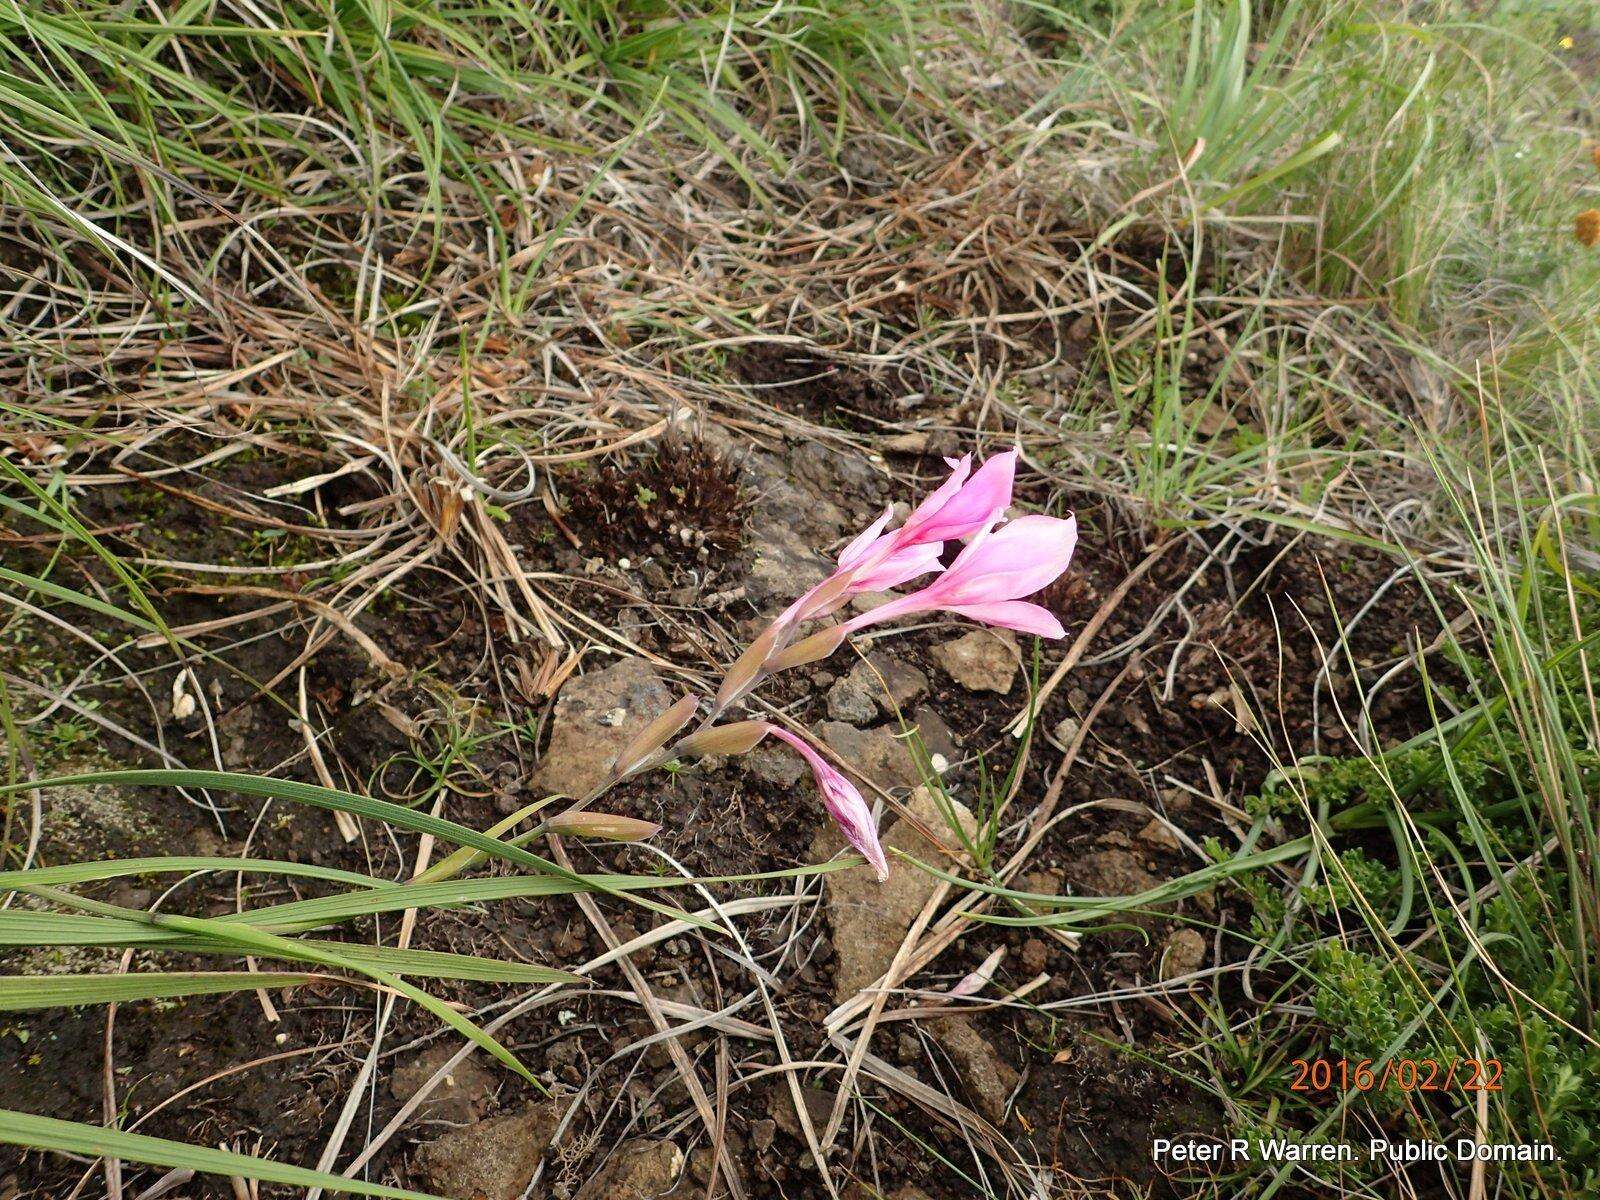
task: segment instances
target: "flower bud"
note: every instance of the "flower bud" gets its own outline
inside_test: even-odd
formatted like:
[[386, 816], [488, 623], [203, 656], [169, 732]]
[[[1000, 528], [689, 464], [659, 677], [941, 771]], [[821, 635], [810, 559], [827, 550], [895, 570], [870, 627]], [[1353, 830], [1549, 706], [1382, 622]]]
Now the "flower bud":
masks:
[[718, 726], [689, 735], [674, 747], [674, 754], [679, 757], [736, 756], [746, 753], [762, 740], [770, 728], [767, 722], [758, 720], [747, 720]]
[[604, 839], [625, 842], [643, 841], [655, 835], [662, 828], [659, 824], [626, 816], [587, 811], [557, 815], [546, 823], [545, 830], [553, 834]]
[[612, 769], [617, 778], [621, 778], [635, 771], [682, 729], [694, 715], [698, 705], [698, 699], [691, 695], [682, 698], [662, 714], [650, 722], [614, 759]]
[[819, 631], [786, 648], [773, 656], [767, 665], [769, 670], [774, 672], [818, 661], [833, 653], [843, 642], [847, 632], [844, 625], [834, 625]]
[[755, 684], [773, 651], [782, 628], [779, 623], [770, 626], [756, 638], [730, 669], [716, 693], [715, 702], [716, 711], [721, 712], [743, 695]]

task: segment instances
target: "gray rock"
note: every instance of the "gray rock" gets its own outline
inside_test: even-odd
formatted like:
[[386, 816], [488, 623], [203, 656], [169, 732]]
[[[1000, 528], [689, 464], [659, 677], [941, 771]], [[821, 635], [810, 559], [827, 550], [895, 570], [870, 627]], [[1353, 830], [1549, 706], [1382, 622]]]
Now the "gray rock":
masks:
[[546, 1103], [454, 1130], [417, 1148], [415, 1163], [425, 1189], [455, 1200], [521, 1200], [560, 1120], [560, 1105]]
[[827, 712], [833, 719], [856, 725], [864, 725], [874, 720], [878, 714], [878, 705], [874, 697], [872, 687], [866, 679], [852, 671], [836, 681], [827, 693], [826, 702]]
[[747, 598], [761, 610], [775, 609], [785, 605], [828, 576], [832, 564], [811, 548], [817, 544], [787, 528], [766, 523], [763, 517], [762, 534], [756, 547], [745, 580]]
[[841, 498], [855, 505], [875, 505], [883, 490], [884, 478], [881, 472], [874, 469], [866, 459], [858, 454], [811, 440], [796, 447], [789, 459], [793, 480], [820, 496]]
[[1070, 747], [1079, 734], [1081, 727], [1081, 723], [1076, 717], [1068, 716], [1061, 719], [1054, 727], [1053, 734], [1055, 741], [1063, 748]]
[[925, 694], [928, 688], [928, 678], [919, 669], [882, 652], [873, 652], [855, 662], [847, 673], [834, 684], [828, 695], [828, 714], [838, 720], [862, 725], [880, 715], [892, 717]]
[[920, 705], [912, 715], [912, 723], [916, 728], [924, 750], [929, 755], [942, 754], [948, 762], [955, 762], [960, 756], [958, 744], [952, 732], [937, 712], [927, 705]]
[[655, 1200], [670, 1191], [682, 1170], [685, 1160], [683, 1153], [673, 1142], [644, 1139], [633, 1139], [620, 1145], [600, 1171], [579, 1190], [574, 1200]]
[[[841, 1003], [875, 982], [888, 967], [917, 914], [937, 886], [938, 880], [910, 866], [895, 861], [892, 855], [890, 880], [880, 884], [865, 865], [827, 875], [828, 903], [837, 960], [834, 983], [835, 1000]], [[898, 821], [881, 837], [886, 847], [900, 850], [930, 864], [947, 861], [942, 853], [908, 822]], [[958, 847], [961, 839], [950, 829], [931, 792], [920, 787], [908, 802], [908, 809], [952, 848]], [[843, 835], [830, 823], [817, 835], [812, 852], [818, 862], [831, 858], [845, 846]], [[953, 802], [954, 816], [970, 839], [976, 829], [976, 820], [964, 806]]]
[[1201, 969], [1207, 957], [1207, 944], [1202, 934], [1195, 929], [1184, 927], [1173, 932], [1167, 940], [1161, 960], [1160, 975], [1163, 980], [1189, 975]]
[[563, 689], [554, 712], [550, 745], [530, 780], [534, 789], [578, 798], [606, 779], [612, 759], [654, 718], [669, 708], [675, 699], [666, 685], [644, 659], [627, 658], [606, 669], [570, 680]]
[[1020, 653], [1015, 637], [1007, 630], [979, 629], [970, 632], [957, 639], [934, 647], [931, 653], [938, 665], [960, 685], [971, 691], [985, 691], [1007, 694], [1014, 685], [1020, 661]]
[[[799, 454], [793, 462], [760, 452], [744, 453], [740, 461], [742, 481], [753, 496], [753, 526], [762, 533], [755, 543], [745, 582], [747, 598], [763, 612], [778, 608], [827, 576], [833, 564], [819, 550], [838, 540], [848, 524], [845, 514], [830, 496], [838, 493], [817, 474], [809, 457]], [[796, 461], [806, 461], [806, 470], [799, 470]]]
[[808, 770], [799, 756], [786, 747], [770, 745], [763, 743], [740, 759], [748, 773], [757, 780], [785, 789], [795, 787]]

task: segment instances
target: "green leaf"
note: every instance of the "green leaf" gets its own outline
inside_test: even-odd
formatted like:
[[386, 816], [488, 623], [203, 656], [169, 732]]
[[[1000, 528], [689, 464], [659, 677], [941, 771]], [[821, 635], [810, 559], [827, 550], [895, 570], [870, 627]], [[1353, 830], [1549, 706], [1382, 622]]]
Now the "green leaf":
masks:
[[248, 990], [301, 986], [318, 978], [310, 974], [271, 972], [148, 972], [127, 974], [0, 977], [0, 1011], [18, 1011], [209, 994], [217, 994]]
[[93, 1158], [108, 1157], [211, 1174], [241, 1177], [305, 1188], [319, 1188], [336, 1193], [388, 1198], [392, 1200], [444, 1200], [436, 1195], [354, 1180], [245, 1155], [84, 1124], [0, 1109], [0, 1143]]
[[602, 892], [709, 931], [721, 932], [710, 922], [603, 882], [604, 877], [584, 877], [509, 843], [451, 821], [384, 801], [318, 785], [229, 772], [197, 770], [140, 769], [85, 773], [0, 786], [0, 796], [38, 788], [103, 784], [228, 790], [249, 795], [266, 796], [382, 821], [395, 827], [430, 835], [454, 845], [471, 847], [493, 857], [574, 883], [581, 889]]

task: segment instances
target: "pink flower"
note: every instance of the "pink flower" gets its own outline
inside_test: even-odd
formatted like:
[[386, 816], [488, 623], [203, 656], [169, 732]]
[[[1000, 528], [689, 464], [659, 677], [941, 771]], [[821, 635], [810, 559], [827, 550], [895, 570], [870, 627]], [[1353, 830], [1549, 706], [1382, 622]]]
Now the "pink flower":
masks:
[[890, 871], [869, 807], [855, 786], [829, 763], [804, 739], [784, 728], [772, 724], [770, 733], [793, 747], [810, 765], [828, 813], [838, 825], [851, 845], [861, 852], [875, 871], [880, 882], [887, 880]]
[[794, 603], [783, 615], [786, 620], [807, 620], [830, 614], [856, 594], [887, 591], [938, 568], [944, 541], [971, 536], [999, 519], [1010, 504], [1018, 451], [1013, 450], [991, 457], [971, 478], [971, 455], [945, 462], [953, 469], [948, 479], [921, 502], [899, 529], [883, 533], [893, 513], [889, 509], [848, 545], [839, 557], [837, 571]]
[[999, 518], [1010, 504], [1018, 451], [1011, 450], [992, 457], [968, 480], [971, 456], [946, 461], [952, 468], [952, 476], [920, 504], [896, 534], [897, 546], [916, 545], [968, 537]]
[[891, 601], [844, 624], [847, 633], [894, 618], [932, 611], [946, 611], [984, 623], [1053, 638], [1065, 636], [1059, 620], [1045, 608], [1020, 600], [1048, 585], [1064, 572], [1070, 562], [1076, 543], [1076, 518], [1060, 519], [1032, 514], [1010, 521], [996, 530], [991, 522], [977, 533], [949, 568], [923, 589]]

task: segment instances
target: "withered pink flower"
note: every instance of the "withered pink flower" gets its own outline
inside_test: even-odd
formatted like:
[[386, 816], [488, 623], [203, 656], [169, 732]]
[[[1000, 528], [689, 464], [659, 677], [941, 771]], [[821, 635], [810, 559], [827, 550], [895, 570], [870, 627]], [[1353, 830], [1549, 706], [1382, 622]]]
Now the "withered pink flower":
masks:
[[869, 806], [853, 784], [827, 761], [803, 738], [780, 726], [770, 725], [770, 733], [795, 749], [810, 765], [828, 813], [838, 825], [848, 841], [865, 857], [874, 870], [880, 883], [888, 879], [889, 869]]
[[1002, 945], [995, 949], [976, 970], [964, 976], [947, 994], [952, 997], [969, 996], [978, 994], [990, 983], [996, 970], [1006, 954], [1006, 947]]
[[1010, 504], [1018, 452], [1013, 449], [990, 458], [976, 473], [971, 473], [971, 455], [945, 462], [953, 469], [949, 478], [922, 501], [898, 529], [885, 533], [893, 512], [889, 509], [851, 542], [840, 555], [837, 569], [828, 579], [806, 593], [785, 612], [780, 622], [808, 620], [834, 612], [854, 595], [890, 590], [928, 572], [937, 571], [944, 541], [972, 536], [1000, 519]]
[[935, 611], [951, 612], [987, 624], [1052, 638], [1065, 636], [1059, 620], [1047, 608], [1021, 600], [1053, 582], [1069, 565], [1076, 543], [1076, 518], [1059, 519], [1035, 514], [1015, 519], [996, 529], [991, 523], [976, 534], [949, 568], [923, 589], [884, 604], [844, 624], [847, 633], [904, 616]]

